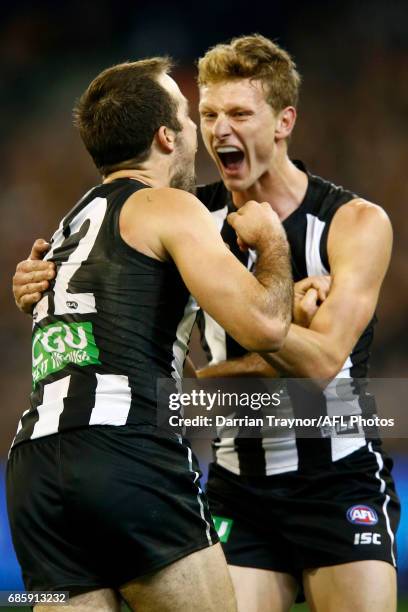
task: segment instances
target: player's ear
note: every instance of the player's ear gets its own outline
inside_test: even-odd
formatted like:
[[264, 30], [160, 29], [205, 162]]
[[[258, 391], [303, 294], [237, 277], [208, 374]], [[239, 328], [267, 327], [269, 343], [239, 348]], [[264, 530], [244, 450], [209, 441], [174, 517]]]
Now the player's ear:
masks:
[[157, 131], [155, 135], [155, 141], [160, 150], [164, 153], [168, 154], [174, 152], [175, 135], [174, 131], [170, 129], [165, 126], [161, 126]]
[[278, 113], [277, 117], [277, 121], [275, 131], [275, 138], [278, 140], [284, 139], [289, 137], [294, 127], [296, 120], [297, 115], [296, 110], [293, 106], [288, 106]]

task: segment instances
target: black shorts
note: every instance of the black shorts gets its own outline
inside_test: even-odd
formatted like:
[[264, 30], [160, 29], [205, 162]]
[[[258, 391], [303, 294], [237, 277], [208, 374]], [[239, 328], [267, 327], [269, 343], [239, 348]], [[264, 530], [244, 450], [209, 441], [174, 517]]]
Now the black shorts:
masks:
[[392, 460], [383, 453], [370, 447], [360, 449], [349, 456], [332, 464], [324, 471], [303, 474], [296, 472], [255, 478], [238, 476], [215, 464], [210, 465], [207, 493], [212, 514], [229, 564], [263, 569], [292, 574], [301, 582], [302, 570], [364, 560], [381, 560], [396, 566], [395, 535], [400, 515], [400, 506], [391, 475]]
[[206, 501], [199, 484], [199, 467], [189, 446], [171, 434], [158, 435], [156, 428], [129, 426], [94, 426], [84, 429], [61, 433], [20, 444], [11, 453], [7, 468], [7, 486], [8, 510], [13, 540], [27, 590], [69, 591], [73, 594], [96, 588], [117, 588], [140, 576], [160, 569], [180, 558], [217, 542], [218, 538], [213, 526]]

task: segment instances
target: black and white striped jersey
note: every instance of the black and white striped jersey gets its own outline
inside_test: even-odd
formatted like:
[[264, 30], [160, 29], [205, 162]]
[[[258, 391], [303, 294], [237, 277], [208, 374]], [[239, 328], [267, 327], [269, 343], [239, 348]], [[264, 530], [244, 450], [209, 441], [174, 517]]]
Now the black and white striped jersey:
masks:
[[[358, 437], [349, 432], [342, 436], [314, 439], [296, 438], [294, 430], [290, 436], [262, 437], [262, 431], [258, 439], [241, 437], [242, 432], [239, 428], [230, 432], [224, 432], [222, 437], [213, 443], [215, 462], [234, 473], [245, 475], [269, 475], [306, 469], [343, 458], [368, 443], [362, 431]], [[327, 238], [331, 222], [338, 208], [356, 197], [356, 195], [321, 178], [308, 173], [308, 187], [304, 199], [298, 208], [283, 222], [291, 248], [293, 276], [296, 281], [312, 275], [322, 275], [331, 273], [327, 252]], [[316, 409], [314, 414], [331, 416], [341, 414], [345, 403], [337, 399], [338, 378], [361, 378], [367, 375], [370, 347], [372, 343], [375, 318], [373, 318], [344, 364], [337, 377], [324, 392], [318, 394], [313, 400]], [[226, 217], [234, 208], [231, 197], [222, 182], [198, 188], [197, 196], [204, 202], [211, 212], [224, 240], [244, 265], [251, 269], [255, 262], [255, 252], [242, 253], [237, 245], [235, 232], [226, 221]], [[207, 354], [210, 365], [227, 359], [242, 356], [246, 351], [240, 346], [206, 313], [200, 311], [198, 318], [203, 347]], [[282, 416], [290, 418], [300, 416], [302, 407], [295, 395], [288, 393], [282, 403]], [[362, 406], [356, 405], [353, 413], [361, 413]], [[298, 167], [306, 172], [304, 165], [300, 162], [295, 162]], [[371, 404], [370, 411], [375, 411]]]
[[156, 424], [156, 380], [162, 377], [180, 380], [191, 330], [194, 324], [197, 308], [173, 263], [158, 261], [134, 250], [122, 240], [119, 230], [119, 217], [122, 206], [133, 193], [146, 186], [131, 179], [123, 178], [96, 187], [86, 194], [61, 222], [51, 241], [52, 247], [46, 258], [56, 262], [57, 272], [55, 281], [35, 308], [32, 339], [33, 384], [30, 408], [24, 412], [13, 444], [67, 430], [96, 425]]

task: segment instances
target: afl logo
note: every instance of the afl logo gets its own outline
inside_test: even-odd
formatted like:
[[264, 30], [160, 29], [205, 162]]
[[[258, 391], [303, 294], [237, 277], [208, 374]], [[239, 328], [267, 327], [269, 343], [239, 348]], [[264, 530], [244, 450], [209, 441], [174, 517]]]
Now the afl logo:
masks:
[[356, 505], [349, 508], [347, 512], [347, 520], [353, 524], [356, 524], [370, 526], [377, 524], [378, 520], [378, 516], [374, 509], [364, 505]]

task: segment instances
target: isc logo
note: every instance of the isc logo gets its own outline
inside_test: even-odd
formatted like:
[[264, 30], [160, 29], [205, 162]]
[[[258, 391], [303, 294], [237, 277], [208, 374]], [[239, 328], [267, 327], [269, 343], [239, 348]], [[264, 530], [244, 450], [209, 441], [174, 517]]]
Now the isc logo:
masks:
[[381, 534], [368, 532], [369, 533], [356, 533], [354, 537], [354, 545], [367, 544], [372, 544], [381, 545]]
[[347, 514], [347, 518], [350, 522], [354, 524], [367, 525], [373, 525], [377, 524], [378, 520], [378, 516], [374, 509], [364, 505], [357, 505], [348, 509]]

